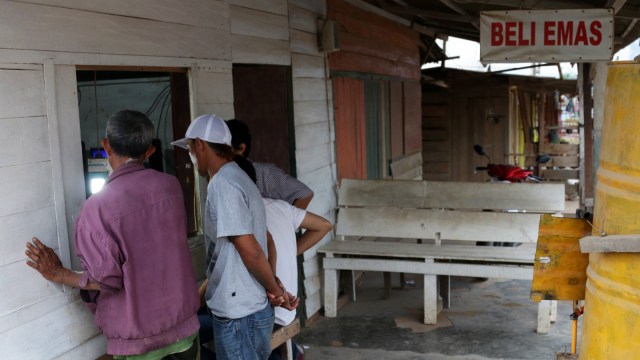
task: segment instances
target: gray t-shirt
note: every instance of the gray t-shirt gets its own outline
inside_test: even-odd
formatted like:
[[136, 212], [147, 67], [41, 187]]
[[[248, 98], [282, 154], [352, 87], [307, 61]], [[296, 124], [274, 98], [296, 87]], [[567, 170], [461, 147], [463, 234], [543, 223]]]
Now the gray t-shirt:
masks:
[[205, 214], [205, 243], [207, 252], [206, 267], [208, 282], [205, 298], [208, 306], [215, 316], [236, 319], [245, 317], [265, 308], [268, 303], [264, 287], [249, 273], [233, 243], [229, 241], [228, 236], [253, 234], [266, 255], [267, 254], [266, 221], [264, 205], [258, 189], [252, 181], [235, 162], [230, 162], [221, 167], [208, 184]]

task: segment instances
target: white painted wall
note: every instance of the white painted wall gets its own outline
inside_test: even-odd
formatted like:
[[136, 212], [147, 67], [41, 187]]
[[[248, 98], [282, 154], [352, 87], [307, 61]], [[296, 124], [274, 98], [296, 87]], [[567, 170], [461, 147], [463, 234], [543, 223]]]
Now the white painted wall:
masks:
[[[192, 114], [212, 112], [226, 118], [233, 118], [232, 62], [292, 65], [297, 166], [299, 177], [317, 193], [309, 209], [334, 221], [336, 173], [330, 85], [325, 79], [325, 58], [316, 51], [315, 18], [326, 13], [324, 1], [306, 0], [142, 0], [138, 1], [112, 0], [103, 2], [75, 0], [0, 0], [0, 123], [0, 217], [0, 358], [5, 359], [90, 359], [105, 353], [105, 342], [93, 324], [93, 317], [80, 302], [75, 293], [50, 284], [25, 265], [24, 244], [34, 235], [58, 250], [65, 265], [78, 265], [69, 245], [74, 222], [84, 198], [84, 185], [80, 147], [80, 117], [77, 101], [75, 65], [184, 67], [190, 69]], [[311, 314], [320, 308], [320, 265], [314, 249], [305, 254], [307, 313]]]
[[[315, 194], [308, 210], [324, 217], [335, 223], [336, 193], [336, 179], [335, 136], [333, 118], [332, 89], [326, 68], [326, 56], [318, 52], [316, 35], [317, 19], [326, 17], [326, 2], [309, 0], [289, 0], [289, 16], [291, 47], [291, 61], [293, 82], [294, 118], [296, 148], [295, 153], [298, 178], [310, 187]], [[305, 252], [303, 266], [304, 281], [305, 309], [307, 317], [313, 316], [322, 307], [321, 284], [322, 269], [320, 257], [316, 251], [318, 247], [330, 241], [333, 237], [332, 231], [315, 247]]]
[[[42, 61], [41, 65], [28, 66], [5, 64], [0, 67], [0, 93], [5, 101], [0, 112], [0, 136], [7, 139], [0, 143], [0, 180], [3, 185], [0, 191], [4, 203], [0, 207], [0, 241], [1, 247], [0, 272], [0, 346], [2, 357], [10, 359], [54, 358], [98, 335], [91, 315], [73, 293], [47, 281], [25, 264], [24, 245], [32, 236], [36, 236], [59, 253], [65, 265], [70, 265], [66, 205], [63, 178], [62, 158], [64, 146], [64, 126], [60, 122], [61, 117], [57, 110], [63, 105], [57, 103], [57, 86], [67, 80], [65, 74], [73, 75], [71, 92], [75, 92], [75, 73], [57, 72], [51, 61]], [[42, 341], [34, 341], [34, 333], [42, 336]], [[60, 100], [64, 102], [68, 98], [60, 91]], [[81, 156], [79, 165], [82, 172]]]

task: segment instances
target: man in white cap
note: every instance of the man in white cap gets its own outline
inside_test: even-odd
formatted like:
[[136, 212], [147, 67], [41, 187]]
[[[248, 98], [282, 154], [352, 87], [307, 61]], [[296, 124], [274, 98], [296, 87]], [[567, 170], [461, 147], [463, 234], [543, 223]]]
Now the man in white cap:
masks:
[[211, 176], [207, 189], [207, 197], [204, 215], [207, 283], [205, 297], [206, 302], [213, 315], [213, 330], [217, 359], [267, 359], [271, 351], [270, 339], [274, 321], [274, 311], [269, 302], [292, 308], [286, 290], [277, 282], [265, 255], [267, 251], [267, 231], [264, 205], [259, 191], [251, 179], [232, 160], [234, 155], [231, 145], [231, 135], [225, 121], [214, 115], [201, 115], [194, 120], [186, 131], [185, 138], [171, 143], [187, 149], [200, 176]]

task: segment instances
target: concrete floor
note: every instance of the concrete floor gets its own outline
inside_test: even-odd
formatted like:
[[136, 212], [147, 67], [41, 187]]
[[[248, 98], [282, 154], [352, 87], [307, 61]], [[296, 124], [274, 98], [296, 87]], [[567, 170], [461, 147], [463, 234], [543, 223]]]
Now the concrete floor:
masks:
[[[572, 312], [570, 302], [560, 302], [558, 308], [558, 320], [547, 334], [536, 334], [537, 304], [529, 299], [530, 281], [490, 279], [486, 281], [462, 277], [452, 278], [451, 308], [443, 310], [439, 315], [438, 324], [429, 326], [421, 323], [423, 291], [420, 276], [407, 275], [406, 280], [414, 280], [414, 285], [405, 289], [394, 288], [388, 301], [383, 299], [382, 273], [366, 273], [359, 279], [357, 289], [357, 302], [350, 302], [338, 312], [338, 318], [320, 318], [302, 330], [295, 340], [305, 347], [305, 360], [336, 359], [414, 359], [455, 360], [500, 359], [556, 359], [556, 352], [569, 352], [571, 344], [571, 322], [568, 315]], [[399, 286], [399, 274], [391, 274], [395, 286]]]

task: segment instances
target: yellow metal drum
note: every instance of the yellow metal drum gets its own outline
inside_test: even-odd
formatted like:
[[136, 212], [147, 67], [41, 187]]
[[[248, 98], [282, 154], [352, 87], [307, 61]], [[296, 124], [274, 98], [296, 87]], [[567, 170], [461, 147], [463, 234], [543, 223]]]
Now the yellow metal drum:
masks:
[[[609, 234], [640, 234], [640, 63], [615, 63], [609, 66], [599, 165], [597, 179], [594, 215], [594, 225]], [[590, 255], [587, 273], [586, 299], [580, 346], [580, 359], [640, 359], [640, 253], [594, 253]], [[600, 233], [594, 229], [593, 235]]]

